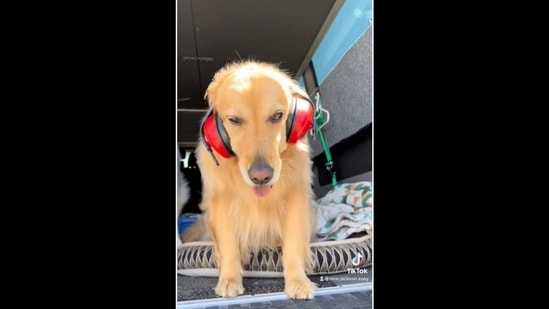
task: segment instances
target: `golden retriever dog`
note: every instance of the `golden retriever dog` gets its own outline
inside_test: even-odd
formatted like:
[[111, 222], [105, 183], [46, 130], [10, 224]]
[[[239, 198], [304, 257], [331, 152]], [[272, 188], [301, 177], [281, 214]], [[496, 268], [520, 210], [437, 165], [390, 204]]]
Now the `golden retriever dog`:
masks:
[[210, 109], [201, 127], [201, 141], [196, 150], [197, 161], [201, 172], [203, 185], [203, 197], [200, 207], [203, 212], [203, 219], [188, 229], [182, 236], [183, 242], [196, 241], [207, 232], [213, 242], [219, 277], [215, 292], [221, 297], [234, 297], [244, 292], [242, 281], [242, 263], [248, 261], [252, 254], [265, 247], [280, 247], [282, 251], [283, 272], [285, 283], [285, 292], [293, 299], [313, 299], [315, 287], [306, 274], [311, 264], [310, 242], [314, 233], [316, 216], [310, 202], [313, 195], [311, 186], [312, 176], [307, 132], [312, 126], [314, 107], [295, 81], [284, 71], [272, 64], [248, 60], [229, 64], [216, 73], [206, 92], [206, 96]]

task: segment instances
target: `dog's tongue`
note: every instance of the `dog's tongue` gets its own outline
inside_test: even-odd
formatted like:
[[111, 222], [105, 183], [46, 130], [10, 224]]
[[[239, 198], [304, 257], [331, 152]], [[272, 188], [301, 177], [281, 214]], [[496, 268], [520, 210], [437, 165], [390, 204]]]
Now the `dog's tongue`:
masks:
[[265, 197], [269, 194], [271, 190], [271, 186], [265, 185], [256, 185], [258, 186], [254, 186], [254, 193], [259, 197]]

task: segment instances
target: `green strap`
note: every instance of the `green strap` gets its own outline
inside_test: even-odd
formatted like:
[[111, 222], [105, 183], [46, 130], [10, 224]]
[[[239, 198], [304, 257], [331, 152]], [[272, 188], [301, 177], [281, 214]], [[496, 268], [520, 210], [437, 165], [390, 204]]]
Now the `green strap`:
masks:
[[336, 173], [333, 169], [334, 162], [333, 162], [328, 143], [326, 138], [321, 130], [324, 123], [324, 118], [320, 109], [321, 105], [320, 95], [318, 92], [316, 95], [316, 99], [315, 118], [317, 122], [316, 132], [319, 137], [324, 151], [326, 156], [326, 162], [325, 166], [327, 170], [331, 173], [332, 179], [332, 186], [335, 188], [337, 185]]

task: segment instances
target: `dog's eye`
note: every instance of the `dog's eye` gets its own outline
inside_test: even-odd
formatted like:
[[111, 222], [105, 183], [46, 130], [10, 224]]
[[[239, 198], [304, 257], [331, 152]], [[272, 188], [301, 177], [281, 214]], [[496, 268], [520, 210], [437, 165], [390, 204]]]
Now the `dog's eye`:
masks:
[[229, 122], [235, 125], [240, 125], [242, 124], [242, 120], [240, 118], [232, 116], [231, 116], [229, 117], [228, 118]]
[[282, 118], [283, 113], [280, 111], [277, 112], [272, 116], [270, 120], [272, 123], [276, 123], [280, 121]]

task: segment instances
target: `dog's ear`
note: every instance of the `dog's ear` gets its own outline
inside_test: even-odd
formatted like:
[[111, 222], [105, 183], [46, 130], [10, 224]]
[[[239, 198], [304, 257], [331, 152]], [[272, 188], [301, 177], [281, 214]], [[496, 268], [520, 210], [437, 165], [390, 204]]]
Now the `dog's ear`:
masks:
[[208, 105], [212, 108], [215, 108], [215, 104], [217, 97], [217, 92], [219, 85], [218, 86], [219, 83], [215, 80], [215, 76], [214, 78], [208, 87], [205, 94], [204, 99], [207, 100]]
[[305, 89], [302, 88], [297, 81], [293, 80], [292, 80], [290, 84], [290, 90], [292, 94], [297, 94], [305, 98], [310, 99], [308, 94]]
[[229, 65], [226, 65], [215, 73], [207, 89], [204, 98], [208, 100], [208, 104], [211, 108], [215, 109], [217, 101], [219, 88], [222, 82], [226, 79], [228, 74], [230, 73], [228, 69]]

